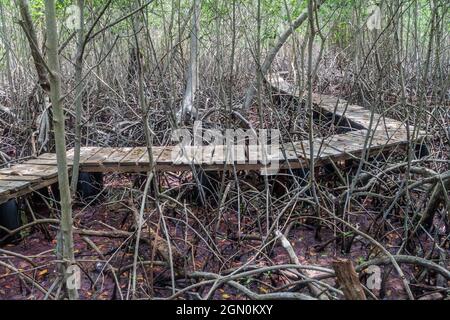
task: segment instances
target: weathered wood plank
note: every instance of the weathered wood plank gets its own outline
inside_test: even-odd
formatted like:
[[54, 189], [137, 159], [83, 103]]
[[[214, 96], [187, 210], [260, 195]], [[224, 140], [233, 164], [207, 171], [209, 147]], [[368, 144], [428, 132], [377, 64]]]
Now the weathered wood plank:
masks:
[[203, 152], [202, 159], [203, 159], [202, 163], [205, 164], [213, 164], [213, 157], [216, 146], [213, 145], [203, 146]]
[[[158, 165], [169, 164], [173, 163], [172, 158], [172, 152], [174, 148], [173, 146], [152, 146], [152, 152], [153, 160], [157, 166]], [[145, 150], [146, 152], [141, 156], [137, 162], [140, 165], [150, 165], [150, 159], [147, 150]]]
[[119, 164], [120, 166], [135, 165], [137, 164], [139, 160], [147, 151], [146, 147], [135, 147], [121, 160]]
[[57, 169], [55, 166], [43, 165], [35, 165], [21, 164], [17, 164], [10, 168], [1, 169], [0, 174], [6, 175], [21, 176], [38, 176], [44, 179], [52, 178], [57, 175]]
[[1, 181], [0, 183], [0, 187], [4, 189], [7, 189], [11, 191], [16, 191], [26, 187], [30, 185], [30, 182], [28, 181]]
[[56, 153], [45, 153], [38, 156], [38, 159], [55, 160], [56, 160]]
[[105, 161], [115, 150], [115, 148], [107, 147], [100, 150], [99, 150], [90, 156], [88, 158], [87, 156], [81, 161], [83, 165], [102, 165], [103, 161]]
[[125, 147], [123, 148], [115, 148], [113, 152], [108, 156], [108, 158], [103, 161], [103, 164], [106, 165], [119, 165], [120, 161], [126, 157], [133, 149], [132, 147]]
[[261, 150], [257, 147], [253, 148], [251, 146], [248, 150], [244, 145], [218, 145], [213, 148], [211, 147], [204, 152], [208, 155], [204, 158], [203, 164], [208, 165], [213, 164], [224, 165], [249, 164], [257, 164], [260, 160], [260, 154]]
[[24, 189], [29, 186], [30, 186], [30, 182], [28, 181], [9, 181], [4, 180], [0, 181], [0, 199], [4, 200], [8, 200], [8, 197], [12, 197], [17, 191]]
[[202, 159], [203, 155], [202, 153], [203, 149], [201, 148], [190, 146], [175, 146], [170, 154], [170, 159], [174, 164], [181, 165], [181, 164], [188, 165], [198, 165], [202, 164]]
[[52, 177], [54, 178], [46, 179], [42, 179], [38, 181], [40, 182], [30, 184], [30, 185], [15, 191], [10, 192], [6, 193], [0, 193], [0, 204], [5, 202], [9, 200], [10, 199], [20, 197], [50, 185], [56, 182], [57, 182], [57, 177]]
[[11, 191], [8, 187], [0, 185], [0, 198], [2, 199], [9, 195], [11, 192]]
[[42, 179], [42, 177], [36, 176], [27, 175], [27, 176], [12, 175], [4, 174], [0, 174], [0, 181], [25, 181], [34, 182], [38, 181]]
[[31, 165], [43, 165], [56, 166], [57, 164], [57, 160], [55, 159], [47, 159], [35, 158], [37, 159], [32, 159], [25, 162], [24, 163], [24, 164]]
[[[89, 158], [93, 156], [98, 152], [105, 148], [99, 147], [82, 147], [80, 150], [80, 164], [81, 164]], [[68, 163], [73, 163], [74, 155], [74, 150], [73, 148], [66, 152]]]

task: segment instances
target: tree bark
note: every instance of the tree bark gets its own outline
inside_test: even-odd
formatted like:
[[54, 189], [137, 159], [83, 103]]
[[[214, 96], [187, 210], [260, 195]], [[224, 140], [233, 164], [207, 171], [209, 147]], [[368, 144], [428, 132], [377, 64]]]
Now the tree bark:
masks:
[[37, 73], [38, 79], [39, 84], [45, 92], [49, 92], [50, 90], [46, 67], [43, 57], [39, 49], [38, 44], [37, 36], [31, 16], [29, 8], [28, 0], [18, 0], [18, 5], [22, 20], [20, 24], [24, 31], [28, 40], [31, 52], [34, 62]]
[[5, 55], [6, 65], [7, 77], [11, 92], [14, 92], [14, 85], [12, 77], [11, 66], [10, 49], [10, 45], [7, 40], [7, 34], [6, 19], [4, 14], [3, 5], [1, 1], [0, 4], [0, 16], [1, 24], [0, 22], [1, 32], [2, 36], [5, 47]]
[[72, 174], [71, 189], [72, 195], [74, 195], [76, 191], [79, 173], [79, 167], [81, 143], [81, 128], [82, 106], [83, 95], [84, 89], [83, 85], [84, 85], [82, 76], [83, 70], [83, 60], [85, 43], [84, 32], [84, 0], [78, 0], [77, 4], [80, 9], [80, 25], [77, 34], [77, 49], [75, 65], [75, 86], [76, 84], [75, 93], [75, 139], [74, 154]]
[[[45, 14], [46, 18], [48, 59], [50, 86], [50, 98], [52, 103], [53, 119], [57, 160], [59, 190], [61, 199], [61, 206], [60, 239], [61, 240], [60, 247], [62, 250], [62, 257], [64, 261], [62, 270], [64, 274], [62, 275], [65, 282], [70, 275], [66, 274], [67, 268], [76, 264], [75, 263], [73, 248], [73, 226], [71, 202], [71, 198], [69, 184], [69, 177], [67, 164], [66, 151], [65, 132], [64, 113], [61, 101], [61, 83], [60, 66], [58, 52], [58, 37], [56, 17], [55, 0], [45, 0]], [[67, 291], [69, 299], [78, 299], [78, 293], [76, 288], [67, 287]]]
[[[304, 10], [297, 18], [288, 29], [286, 29], [278, 39], [275, 45], [269, 52], [263, 63], [259, 69], [258, 69], [262, 76], [266, 75], [270, 69], [270, 67], [278, 52], [282, 47], [287, 40], [296, 29], [299, 28], [308, 17], [308, 10]], [[243, 109], [248, 110], [252, 102], [254, 96], [256, 92], [257, 84], [257, 78], [247, 90], [244, 104]], [[318, 10], [320, 7], [326, 0], [318, 0], [313, 10]]]
[[337, 279], [347, 300], [367, 300], [362, 286], [360, 282], [357, 274], [351, 261], [346, 259], [344, 260], [337, 260], [333, 262], [333, 267], [335, 271]]
[[195, 96], [198, 86], [198, 39], [200, 16], [200, 0], [194, 0], [193, 7], [192, 27], [190, 39], [190, 61], [189, 66], [187, 83], [182, 105], [176, 116], [178, 122], [182, 122], [186, 118], [187, 114], [192, 114], [197, 112], [193, 106]]

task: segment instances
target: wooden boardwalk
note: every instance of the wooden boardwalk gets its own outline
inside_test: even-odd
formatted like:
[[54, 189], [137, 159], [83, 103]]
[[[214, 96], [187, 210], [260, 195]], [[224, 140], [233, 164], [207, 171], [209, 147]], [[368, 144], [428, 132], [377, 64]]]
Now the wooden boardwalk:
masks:
[[[355, 130], [342, 134], [338, 134], [325, 138], [316, 138], [313, 143], [313, 148], [316, 164], [320, 165], [331, 160], [336, 161], [359, 157], [364, 150], [371, 153], [392, 149], [408, 143], [407, 136], [407, 131], [404, 123], [371, 112], [357, 105], [350, 105], [345, 100], [323, 95], [314, 95], [314, 111], [330, 116], [334, 115], [349, 124]], [[238, 170], [263, 170], [268, 167], [268, 162], [275, 164], [281, 168], [291, 168], [308, 167], [310, 158], [310, 142], [306, 140], [281, 145], [269, 150], [268, 154], [256, 149], [250, 149], [246, 146], [243, 153], [238, 153], [236, 157], [229, 157], [233, 149], [223, 146], [186, 147], [182, 149], [174, 146], [153, 146], [152, 151], [156, 171], [169, 171], [174, 172], [191, 170], [193, 166], [201, 166], [204, 170], [215, 171], [229, 170], [234, 167]], [[35, 158], [8, 168], [0, 169], [0, 204], [10, 199], [19, 197], [55, 183], [57, 179], [56, 154], [45, 153]], [[147, 147], [120, 148], [85, 147], [81, 149], [80, 164], [81, 171], [90, 172], [145, 172], [151, 169]], [[289, 85], [279, 77], [271, 77], [268, 81], [281, 92], [285, 94], [297, 95]], [[69, 171], [73, 160], [73, 148], [67, 152]], [[417, 139], [424, 136], [425, 132], [419, 132]], [[263, 154], [267, 154], [267, 158], [263, 158]]]

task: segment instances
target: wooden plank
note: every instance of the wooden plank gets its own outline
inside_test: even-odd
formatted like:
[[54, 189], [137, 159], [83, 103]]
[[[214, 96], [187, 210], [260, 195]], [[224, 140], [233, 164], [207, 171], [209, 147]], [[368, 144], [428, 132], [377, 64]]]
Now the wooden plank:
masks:
[[120, 161], [126, 157], [133, 149], [132, 147], [125, 147], [123, 148], [115, 148], [113, 152], [110, 154], [108, 158], [103, 161], [103, 164], [106, 165], [119, 165]]
[[[202, 147], [186, 146], [180, 146], [176, 145], [171, 151], [170, 156], [168, 160], [177, 165], [185, 164], [186, 165], [197, 165], [202, 164]], [[158, 163], [162, 163], [161, 159]]]
[[340, 116], [345, 115], [343, 116], [347, 116], [358, 113], [370, 114], [370, 111], [359, 106], [355, 105], [340, 103], [337, 104], [319, 105], [319, 108], [326, 110], [328, 112], [335, 113]]
[[[225, 145], [224, 148], [225, 156], [225, 160], [227, 164], [245, 164], [247, 159], [245, 150], [245, 145], [241, 144], [239, 145]], [[261, 153], [261, 148], [258, 149], [259, 153], [260, 155]]]
[[32, 159], [25, 162], [24, 163], [24, 164], [33, 165], [42, 165], [57, 166], [57, 160], [55, 159], [47, 159], [35, 158], [37, 159]]
[[307, 140], [302, 140], [304, 141], [298, 141], [290, 143], [284, 144], [283, 146], [285, 150], [285, 153], [290, 157], [294, 158], [298, 158], [302, 157], [302, 158], [306, 159], [306, 154], [309, 154], [309, 144]]
[[403, 123], [399, 122], [388, 121], [390, 122], [388, 122], [383, 123], [383, 121], [379, 127], [379, 130], [387, 129], [385, 130], [389, 131], [399, 130], [402, 131], [406, 131], [405, 125]]
[[[223, 145], [217, 145], [214, 149], [212, 156], [212, 160], [213, 164], [220, 165], [224, 165], [226, 162], [226, 155], [225, 146]], [[257, 163], [257, 155], [254, 155], [255, 160], [256, 158], [255, 163]]]
[[[172, 157], [172, 153], [175, 147], [171, 146], [152, 146], [152, 152], [153, 160], [155, 163], [155, 165], [169, 164], [173, 164]], [[148, 155], [147, 149], [146, 147], [145, 153], [141, 156], [137, 162], [140, 165], [146, 165], [150, 166], [150, 159]]]
[[[98, 152], [105, 148], [99, 147], [82, 147], [80, 150], [80, 164], [81, 164], [89, 158], [93, 156]], [[66, 152], [68, 163], [73, 163], [74, 155], [74, 150], [73, 148]]]
[[406, 130], [396, 130], [394, 131], [378, 130], [374, 132], [373, 137], [373, 145], [379, 145], [397, 143], [403, 142], [407, 142], [407, 137]]
[[345, 134], [337, 135], [334, 136], [327, 142], [329, 147], [336, 150], [337, 152], [336, 154], [337, 156], [351, 152], [362, 151], [366, 137], [367, 131], [361, 129], [362, 133], [349, 132]]
[[0, 204], [5, 202], [9, 200], [10, 199], [20, 197], [50, 185], [55, 183], [56, 181], [57, 183], [57, 177], [54, 177], [49, 179], [41, 180], [37, 183], [31, 184], [31, 185], [16, 191], [6, 194], [1, 194], [0, 192]]
[[8, 195], [11, 191], [7, 186], [4, 186], [0, 185], [0, 197], [2, 197], [2, 198]]
[[30, 183], [29, 181], [8, 181], [2, 180], [4, 181], [0, 181], [0, 187], [3, 189], [7, 189], [12, 191], [16, 191], [26, 187], [31, 184]]
[[28, 181], [9, 181], [4, 180], [0, 181], [0, 197], [2, 200], [0, 203], [4, 202], [13, 197], [16, 192], [26, 188], [26, 187], [30, 186], [30, 182]]
[[[157, 164], [161, 164], [172, 163], [172, 158], [174, 147], [172, 146], [165, 146], [167, 147], [153, 148], [152, 147], [153, 155], [153, 159]], [[148, 154], [146, 154], [142, 157], [144, 157]]]
[[[314, 140], [314, 148], [313, 150], [315, 159], [320, 159], [328, 157], [334, 155], [339, 152], [329, 147], [326, 141], [318, 140]], [[310, 144], [308, 140], [304, 140], [299, 142], [294, 143], [296, 153], [298, 158], [310, 159]]]
[[55, 160], [56, 160], [56, 153], [45, 153], [38, 156], [38, 159]]
[[84, 165], [95, 165], [100, 166], [115, 150], [115, 148], [107, 147], [108, 148], [103, 148], [99, 150], [87, 158], [87, 154], [85, 158], [85, 159], [79, 161]]
[[36, 182], [42, 179], [41, 177], [37, 176], [26, 176], [10, 175], [0, 174], [0, 181], [23, 181]]
[[57, 175], [57, 169], [55, 166], [41, 165], [37, 165], [19, 164], [9, 168], [1, 169], [0, 174], [18, 176], [38, 176], [44, 179], [52, 178]]
[[146, 147], [135, 147], [120, 161], [119, 166], [123, 166], [136, 165], [141, 157], [147, 152], [147, 151]]
[[323, 159], [335, 156], [340, 156], [342, 153], [342, 151], [336, 149], [325, 143], [318, 147], [314, 147], [314, 155], [317, 160]]
[[314, 103], [320, 106], [321, 105], [334, 105], [338, 103], [344, 103], [348, 102], [344, 99], [338, 98], [333, 96], [320, 94], [313, 94], [313, 103]]
[[[259, 150], [257, 145], [248, 145], [247, 150], [246, 159], [246, 163], [249, 163], [247, 164], [252, 165], [260, 163], [258, 160], [259, 158]], [[214, 157], [213, 158], [214, 160]]]
[[203, 146], [203, 154], [202, 159], [203, 159], [202, 163], [205, 165], [211, 165], [215, 162], [213, 162], [213, 157], [215, 150], [216, 146], [214, 145]]
[[280, 146], [280, 155], [279, 157], [280, 161], [284, 162], [285, 161], [294, 162], [299, 160], [300, 159], [304, 159], [303, 156], [301, 156], [300, 152], [295, 152], [291, 143], [287, 143]]
[[244, 163], [252, 164], [256, 164], [261, 160], [260, 152], [259, 148], [252, 149], [251, 146], [248, 150], [244, 145], [217, 145], [213, 148], [211, 147], [205, 150], [203, 153], [205, 155], [202, 163], [206, 165], [210, 165], [214, 164], [219, 165], [227, 165], [246, 164]]
[[[26, 162], [28, 164], [49, 165], [53, 165], [56, 166], [57, 164], [56, 154], [44, 153], [46, 154], [40, 155], [37, 159], [32, 159]], [[89, 158], [93, 156], [98, 152], [103, 151], [101, 150], [105, 148], [95, 147], [82, 147], [80, 150], [80, 164], [82, 164]], [[71, 166], [73, 165], [74, 149], [72, 148], [66, 152], [67, 165]]]
[[259, 162], [263, 164], [266, 164], [279, 162], [284, 160], [283, 153], [282, 155], [281, 149], [282, 145], [277, 145], [273, 144], [275, 145], [258, 146], [258, 152]]
[[[315, 159], [319, 160], [331, 157], [335, 157], [337, 158], [357, 152], [362, 151], [366, 137], [367, 131], [363, 130], [358, 131], [352, 131], [345, 134], [335, 135], [325, 139], [318, 138], [314, 140], [314, 151]], [[300, 143], [296, 143], [297, 153], [299, 157], [303, 157], [310, 159], [309, 142], [306, 140]]]

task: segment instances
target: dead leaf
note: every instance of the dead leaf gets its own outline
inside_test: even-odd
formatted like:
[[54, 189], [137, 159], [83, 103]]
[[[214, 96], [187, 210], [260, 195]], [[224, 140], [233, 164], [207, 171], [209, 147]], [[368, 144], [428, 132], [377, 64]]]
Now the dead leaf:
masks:
[[38, 273], [38, 276], [41, 277], [48, 274], [48, 269], [44, 269], [42, 270]]

